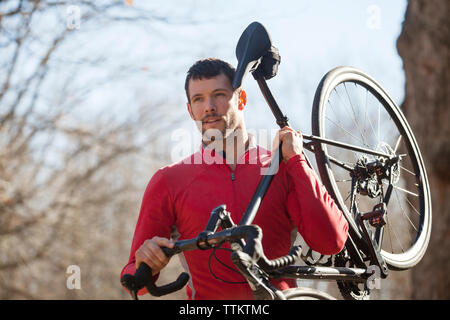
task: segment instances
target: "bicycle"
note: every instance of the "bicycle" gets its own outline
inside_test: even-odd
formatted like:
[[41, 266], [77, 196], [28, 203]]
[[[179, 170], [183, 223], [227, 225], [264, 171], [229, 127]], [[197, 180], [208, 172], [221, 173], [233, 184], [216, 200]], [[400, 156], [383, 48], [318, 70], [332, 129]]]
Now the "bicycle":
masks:
[[[421, 260], [427, 248], [431, 231], [432, 212], [429, 185], [423, 160], [418, 145], [403, 113], [382, 87], [372, 78], [363, 72], [351, 67], [337, 67], [326, 74], [319, 83], [313, 102], [312, 117], [312, 135], [303, 134], [304, 148], [314, 154], [322, 182], [343, 213], [349, 224], [349, 233], [344, 249], [323, 263], [318, 259], [312, 259], [311, 250], [304, 255], [300, 246], [293, 246], [286, 256], [271, 260], [265, 257], [261, 242], [262, 230], [257, 226], [251, 224], [276, 172], [280, 159], [281, 146], [273, 152], [269, 171], [263, 176], [238, 225], [233, 222], [224, 204], [213, 209], [206, 227], [196, 238], [177, 241], [172, 249], [162, 248], [168, 257], [186, 250], [212, 250], [212, 255], [225, 241], [231, 244], [231, 257], [234, 264], [247, 281], [254, 294], [255, 299], [334, 299], [329, 295], [314, 289], [304, 288], [294, 288], [282, 291], [272, 286], [269, 280], [275, 278], [318, 279], [336, 281], [344, 299], [365, 299], [370, 293], [367, 282], [377, 267], [380, 278], [386, 278], [391, 270], [405, 270], [411, 268]], [[245, 30], [238, 41], [236, 52], [238, 62], [233, 87], [238, 89], [247, 73], [252, 73], [281, 129], [288, 124], [288, 119], [281, 111], [265, 81], [276, 75], [280, 58], [265, 27], [257, 22], [252, 22]], [[156, 286], [148, 266], [143, 262], [134, 275], [125, 274], [120, 281], [130, 292], [134, 299], [138, 299], [137, 292], [144, 287], [154, 296], [160, 296], [179, 290], [187, 283], [189, 276], [184, 272], [172, 283], [162, 286]], [[306, 262], [306, 266], [292, 265], [300, 257]], [[375, 101], [377, 106], [369, 108], [370, 103]], [[312, 168], [311, 164], [305, 154], [308, 165]]]

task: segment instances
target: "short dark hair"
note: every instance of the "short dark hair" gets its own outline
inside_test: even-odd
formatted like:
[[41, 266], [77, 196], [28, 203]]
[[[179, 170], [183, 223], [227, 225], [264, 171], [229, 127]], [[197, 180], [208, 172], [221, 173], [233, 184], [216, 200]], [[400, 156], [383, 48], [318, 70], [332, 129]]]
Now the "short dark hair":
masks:
[[205, 78], [207, 79], [212, 78], [220, 74], [224, 74], [229, 80], [232, 84], [236, 71], [236, 69], [230, 64], [220, 59], [216, 58], [208, 58], [199, 60], [192, 65], [188, 71], [185, 82], [185, 88], [187, 99], [190, 104], [190, 100], [188, 91], [189, 83], [190, 79], [196, 80]]

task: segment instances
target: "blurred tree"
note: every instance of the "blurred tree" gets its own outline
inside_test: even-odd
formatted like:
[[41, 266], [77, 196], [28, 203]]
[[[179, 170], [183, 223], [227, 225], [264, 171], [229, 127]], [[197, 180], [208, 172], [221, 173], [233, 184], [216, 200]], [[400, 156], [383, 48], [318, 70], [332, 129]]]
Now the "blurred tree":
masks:
[[450, 278], [448, 274], [450, 267], [450, 234], [448, 230], [450, 223], [450, 142], [449, 138], [450, 134], [450, 33], [450, 2], [446, 0], [409, 0], [402, 31], [397, 42], [397, 46], [399, 53], [403, 60], [406, 77], [406, 95], [402, 107], [414, 132], [420, 146], [425, 161], [431, 189], [433, 212], [432, 233], [428, 250], [422, 261], [412, 270], [413, 298], [422, 299], [450, 299]]
[[[110, 22], [131, 23], [159, 18], [146, 11], [134, 8], [131, 1], [1, 1], [0, 6], [0, 272], [0, 299], [127, 298], [119, 283], [119, 274], [128, 257], [132, 234], [144, 188], [153, 169], [168, 161], [167, 150], [158, 148], [159, 133], [175, 121], [166, 110], [168, 106], [140, 97], [141, 105], [136, 107], [136, 112], [121, 112], [119, 119], [111, 112], [113, 105], [101, 100], [108, 108], [100, 104], [83, 111], [89, 95], [103, 85], [131, 75], [142, 67], [128, 57], [123, 57], [118, 66], [105, 64], [105, 56], [110, 50], [82, 50], [83, 41], [71, 41], [84, 32], [92, 31], [90, 21], [103, 26]], [[74, 264], [81, 269], [81, 290], [70, 290], [66, 287], [67, 267]], [[77, 51], [67, 50], [74, 44], [79, 47]], [[87, 74], [95, 75], [92, 80]]]

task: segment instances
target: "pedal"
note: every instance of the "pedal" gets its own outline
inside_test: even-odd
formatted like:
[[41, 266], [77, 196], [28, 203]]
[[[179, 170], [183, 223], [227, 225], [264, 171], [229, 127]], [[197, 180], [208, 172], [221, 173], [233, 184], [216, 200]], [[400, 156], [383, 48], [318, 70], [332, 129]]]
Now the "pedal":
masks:
[[369, 224], [374, 227], [377, 228], [385, 225], [386, 223], [386, 218], [387, 212], [386, 205], [384, 202], [376, 205], [374, 207], [372, 212], [365, 213], [361, 215], [362, 220], [368, 220]]

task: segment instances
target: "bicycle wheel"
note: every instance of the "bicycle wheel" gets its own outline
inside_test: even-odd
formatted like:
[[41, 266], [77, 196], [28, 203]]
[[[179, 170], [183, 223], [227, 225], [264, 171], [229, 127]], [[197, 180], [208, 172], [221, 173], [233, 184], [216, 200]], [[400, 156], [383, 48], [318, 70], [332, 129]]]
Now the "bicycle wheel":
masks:
[[[383, 257], [390, 268], [400, 270], [411, 268], [421, 260], [427, 248], [431, 231], [431, 205], [430, 192], [425, 168], [419, 148], [406, 119], [400, 109], [381, 86], [368, 75], [352, 67], [338, 67], [327, 73], [320, 82], [314, 98], [312, 117], [312, 131], [315, 136], [353, 145], [365, 149], [356, 151], [315, 141], [314, 148], [318, 169], [324, 184], [346, 217], [352, 230], [358, 237], [362, 238], [361, 229], [355, 217], [360, 213], [372, 212], [377, 204], [387, 199], [387, 207], [386, 224], [382, 227], [367, 225], [373, 237], [377, 242]], [[396, 160], [388, 161], [386, 155]]]
[[297, 288], [293, 288], [285, 290], [283, 292], [287, 300], [337, 300], [334, 297], [324, 292], [320, 291], [316, 289], [305, 287], [299, 287]]

